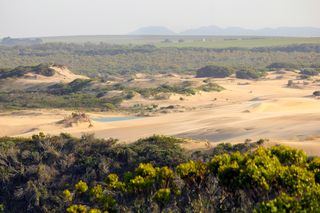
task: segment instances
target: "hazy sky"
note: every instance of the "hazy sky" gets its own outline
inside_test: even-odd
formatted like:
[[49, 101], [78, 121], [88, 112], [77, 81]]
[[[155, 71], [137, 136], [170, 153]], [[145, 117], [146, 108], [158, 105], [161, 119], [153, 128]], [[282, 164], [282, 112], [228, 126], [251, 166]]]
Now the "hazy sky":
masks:
[[17, 37], [68, 35], [122, 34], [126, 34], [140, 27], [152, 25], [153, 26], [166, 26], [175, 31], [180, 31], [201, 26], [214, 25], [224, 27], [233, 26], [237, 26], [249, 28], [257, 28], [287, 26], [307, 26], [320, 27], [320, 0], [0, 0], [0, 37], [8, 36]]

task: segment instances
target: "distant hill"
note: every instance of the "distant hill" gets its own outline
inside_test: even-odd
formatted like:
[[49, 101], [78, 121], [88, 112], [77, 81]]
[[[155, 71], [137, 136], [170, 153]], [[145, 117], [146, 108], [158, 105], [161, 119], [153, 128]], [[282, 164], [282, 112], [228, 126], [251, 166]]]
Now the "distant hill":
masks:
[[129, 33], [131, 35], [172, 35], [176, 34], [176, 33], [169, 29], [165, 27], [161, 26], [147, 26], [149, 27], [144, 27], [140, 28], [133, 32]]
[[250, 35], [254, 34], [254, 31], [252, 30], [242, 28], [238, 27], [222, 28], [221, 28], [217, 26], [205, 26], [203, 27], [198, 28], [194, 29], [190, 29], [182, 32], [179, 34], [186, 35], [219, 35], [217, 36], [224, 35]]
[[320, 28], [308, 27], [289, 27], [269, 28], [255, 29], [257, 30], [243, 28], [239, 27], [234, 27], [222, 28], [217, 26], [211, 25], [213, 26], [205, 26], [193, 29], [191, 29], [178, 33], [176, 33], [169, 29], [163, 26], [152, 26], [140, 28], [129, 35], [186, 35], [199, 36], [203, 35], [208, 36], [273, 36], [296, 37], [320, 37]]
[[41, 44], [43, 42], [42, 39], [38, 38], [15, 38], [5, 37], [7, 38], [0, 39], [0, 45], [7, 46], [13, 46], [20, 45], [25, 46], [37, 44]]

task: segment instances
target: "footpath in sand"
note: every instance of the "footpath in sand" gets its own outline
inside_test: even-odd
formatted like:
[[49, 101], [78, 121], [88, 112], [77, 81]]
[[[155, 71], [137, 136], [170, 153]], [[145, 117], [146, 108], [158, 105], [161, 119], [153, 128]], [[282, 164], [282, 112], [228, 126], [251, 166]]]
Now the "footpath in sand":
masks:
[[[320, 155], [320, 101], [311, 95], [318, 88], [317, 81], [298, 88], [291, 88], [287, 87], [288, 80], [295, 79], [296, 74], [292, 72], [287, 72], [283, 74], [269, 74], [265, 80], [253, 81], [233, 79], [216, 79], [217, 83], [227, 89], [221, 92], [202, 93], [198, 95], [185, 97], [183, 102], [174, 97], [166, 101], [169, 104], [177, 104], [195, 108], [194, 110], [178, 113], [163, 114], [152, 117], [148, 117], [132, 120], [105, 123], [93, 121], [93, 127], [88, 128], [88, 124], [81, 124], [66, 128], [56, 123], [72, 112], [57, 110], [44, 110], [0, 113], [0, 136], [29, 136], [40, 131], [51, 134], [58, 134], [63, 131], [79, 136], [85, 133], [93, 133], [98, 137], [108, 138], [112, 137], [127, 142], [131, 142], [139, 138], [157, 134], [171, 135], [198, 140], [207, 141], [213, 146], [219, 142], [239, 143], [247, 139], [257, 140], [263, 138], [271, 139], [266, 146], [280, 143], [304, 149], [308, 154]], [[183, 147], [193, 149], [206, 147], [209, 143], [201, 142], [191, 142]], [[118, 116], [123, 115], [96, 113], [88, 113], [91, 118]]]

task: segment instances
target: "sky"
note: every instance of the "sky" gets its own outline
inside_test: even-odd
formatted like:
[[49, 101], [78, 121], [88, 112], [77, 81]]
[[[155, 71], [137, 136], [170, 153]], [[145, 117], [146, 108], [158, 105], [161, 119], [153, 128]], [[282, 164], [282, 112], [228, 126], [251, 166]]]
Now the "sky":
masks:
[[141, 27], [150, 26], [165, 26], [176, 32], [198, 27], [205, 26], [214, 25], [222, 27], [230, 27], [235, 26], [253, 29], [269, 27], [273, 28], [282, 26], [295, 27], [307, 26], [312, 27], [320, 27], [320, 0], [0, 0], [0, 37], [10, 36], [15, 37], [63, 36], [64, 35], [112, 35], [127, 34]]

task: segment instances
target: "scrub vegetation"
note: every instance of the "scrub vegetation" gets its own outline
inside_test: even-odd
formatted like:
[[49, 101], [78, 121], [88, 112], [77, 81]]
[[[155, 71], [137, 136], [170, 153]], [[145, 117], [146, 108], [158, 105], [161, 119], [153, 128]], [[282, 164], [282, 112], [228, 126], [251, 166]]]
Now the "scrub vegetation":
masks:
[[173, 137], [157, 136], [141, 139], [134, 143], [128, 145], [120, 144], [116, 139], [97, 139], [90, 135], [85, 135], [80, 138], [75, 138], [67, 134], [62, 134], [58, 136], [50, 136], [40, 133], [30, 138], [13, 138], [5, 137], [0, 139], [0, 200], [2, 211], [7, 212], [19, 212], [24, 209], [28, 212], [141, 212], [250, 212], [314, 212], [320, 208], [319, 203], [320, 163], [319, 158], [308, 157], [303, 151], [283, 146], [276, 146], [269, 148], [263, 148], [264, 141], [260, 140], [256, 142], [239, 144], [233, 146], [229, 144], [222, 144], [212, 149], [204, 151], [188, 152], [179, 146], [187, 141]]

